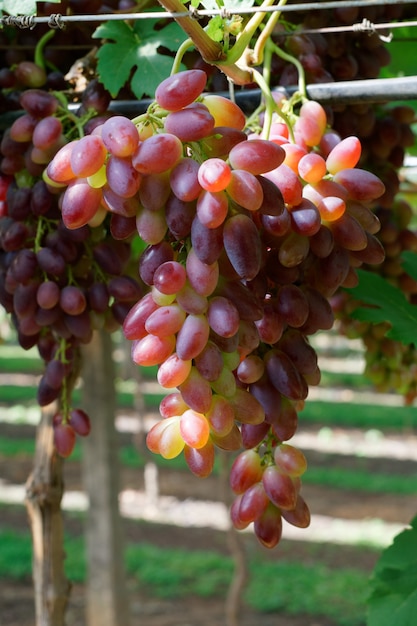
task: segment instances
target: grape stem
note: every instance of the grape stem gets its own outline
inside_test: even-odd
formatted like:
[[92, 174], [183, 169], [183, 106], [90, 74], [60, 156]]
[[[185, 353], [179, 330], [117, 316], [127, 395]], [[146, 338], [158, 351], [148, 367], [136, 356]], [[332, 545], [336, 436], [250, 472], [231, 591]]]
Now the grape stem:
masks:
[[172, 67], [171, 71], [171, 75], [178, 73], [180, 71], [180, 67], [184, 54], [192, 47], [194, 47], [194, 43], [192, 39], [188, 38], [180, 45], [176, 53]]
[[[257, 39], [255, 44], [253, 50], [251, 57], [251, 64], [255, 66], [260, 65], [263, 63], [265, 47], [267, 42], [272, 35], [274, 28], [280, 17], [281, 13], [278, 11], [270, 15], [270, 16], [262, 31]], [[277, 6], [284, 6], [287, 2], [287, 0], [280, 0]]]
[[[252, 71], [247, 68], [243, 69], [239, 67], [225, 55], [222, 46], [217, 42], [211, 39], [195, 19], [187, 16], [175, 18], [176, 21], [187, 34], [193, 42], [195, 46], [199, 51], [204, 61], [212, 65], [218, 66], [235, 84], [244, 85], [253, 82]], [[184, 7], [180, 0], [158, 0], [159, 4], [172, 13], [180, 13], [184, 11]], [[273, 0], [266, 0], [270, 5]], [[246, 49], [242, 45], [242, 52]]]
[[55, 34], [55, 32], [52, 28], [43, 35], [37, 43], [35, 48], [34, 55], [34, 61], [37, 66], [45, 70], [46, 66], [44, 56], [44, 49], [46, 45], [49, 41]]
[[[266, 15], [266, 13], [256, 12], [249, 20], [242, 31], [238, 36], [235, 45], [227, 52], [227, 58], [224, 64], [237, 63], [239, 60], [245, 53], [256, 31], [260, 26]], [[264, 0], [260, 8], [274, 5], [275, 0]], [[223, 62], [220, 61], [218, 65], [223, 69]], [[284, 5], [287, 0], [283, 0]]]
[[296, 58], [289, 54], [285, 52], [270, 39], [268, 39], [266, 46], [271, 46], [275, 54], [286, 61], [294, 64], [297, 69], [298, 73], [298, 92], [301, 93], [302, 98], [307, 99], [307, 95], [304, 69], [300, 61]]

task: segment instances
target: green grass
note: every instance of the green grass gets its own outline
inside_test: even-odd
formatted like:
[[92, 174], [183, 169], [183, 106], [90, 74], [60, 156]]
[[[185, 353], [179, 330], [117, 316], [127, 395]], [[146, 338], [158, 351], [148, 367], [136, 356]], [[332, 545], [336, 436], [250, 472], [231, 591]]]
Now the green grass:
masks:
[[304, 409], [299, 413], [300, 424], [304, 423], [316, 423], [325, 424], [335, 427], [341, 426], [350, 427], [388, 429], [394, 429], [415, 428], [417, 425], [417, 413], [414, 406], [388, 406], [377, 404], [366, 404], [341, 402], [319, 401], [308, 400]]
[[[329, 617], [341, 626], [358, 626], [364, 622], [368, 575], [358, 569], [349, 568], [333, 569], [325, 565], [279, 560], [271, 562], [250, 559], [249, 564], [249, 582], [244, 594], [245, 603], [260, 612], [281, 612], [293, 614], [306, 614]], [[175, 599], [189, 595], [207, 598], [224, 597], [233, 573], [232, 558], [213, 551], [164, 548], [148, 544], [131, 544], [126, 547], [125, 560], [127, 571], [141, 587], [145, 586], [154, 597]], [[29, 533], [23, 534], [10, 529], [2, 529], [0, 533], [0, 579], [29, 580], [31, 575], [31, 540]], [[66, 554], [66, 573], [70, 580], [81, 583], [85, 580], [86, 570], [83, 538], [66, 536], [65, 544]]]

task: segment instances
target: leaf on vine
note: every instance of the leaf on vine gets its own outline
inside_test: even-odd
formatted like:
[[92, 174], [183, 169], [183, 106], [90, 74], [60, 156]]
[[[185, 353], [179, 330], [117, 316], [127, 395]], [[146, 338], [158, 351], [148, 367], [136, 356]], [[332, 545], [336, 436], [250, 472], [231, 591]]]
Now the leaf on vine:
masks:
[[134, 95], [139, 99], [145, 96], [152, 97], [158, 84], [168, 77], [171, 71], [173, 60], [170, 56], [161, 53], [161, 48], [175, 52], [187, 36], [184, 32], [174, 21], [161, 29], [155, 30], [156, 23], [152, 20], [137, 20], [132, 27], [127, 22], [107, 22], [99, 26], [94, 33], [93, 37], [108, 40], [101, 45], [97, 54], [98, 60], [97, 69], [101, 82], [115, 99], [122, 87], [129, 82]]
[[393, 285], [377, 274], [363, 270], [358, 270], [359, 284], [349, 290], [353, 297], [368, 306], [360, 306], [352, 312], [352, 318], [373, 323], [387, 322], [392, 326], [387, 332], [387, 337], [405, 344], [411, 344], [417, 342], [417, 306], [410, 304], [401, 290]]
[[36, 4], [37, 0], [3, 0], [0, 5], [0, 9], [6, 12], [11, 15], [23, 15], [28, 16], [36, 14]]
[[404, 251], [401, 255], [402, 262], [402, 266], [405, 272], [412, 278], [417, 281], [417, 253], [410, 251]]
[[206, 29], [207, 34], [213, 41], [220, 42], [223, 40], [224, 32], [224, 19], [218, 15], [210, 19]]
[[383, 551], [381, 556], [375, 567], [371, 581], [371, 593], [368, 600], [367, 626], [408, 626], [415, 623], [415, 617], [417, 609], [417, 516], [412, 521], [410, 526], [395, 537], [393, 543]]

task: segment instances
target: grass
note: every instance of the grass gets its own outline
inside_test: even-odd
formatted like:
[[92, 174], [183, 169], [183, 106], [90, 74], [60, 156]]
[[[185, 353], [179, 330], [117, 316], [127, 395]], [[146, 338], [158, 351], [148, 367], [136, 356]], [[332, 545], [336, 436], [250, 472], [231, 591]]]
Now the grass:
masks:
[[[324, 565], [281, 560], [267, 562], [251, 559], [249, 563], [250, 579], [244, 595], [246, 603], [258, 612], [285, 612], [291, 614], [307, 613], [311, 615], [328, 617], [341, 626], [358, 626], [364, 622], [365, 605], [368, 575], [359, 569], [348, 568], [334, 569]], [[127, 572], [141, 587], [145, 586], [154, 597], [174, 599], [193, 595], [204, 598], [224, 597], [233, 573], [232, 558], [213, 551], [163, 548], [153, 545], [140, 543], [127, 545], [125, 559]], [[29, 580], [31, 573], [31, 536], [4, 528], [0, 533], [0, 579]], [[84, 542], [81, 537], [66, 537], [66, 573], [71, 581], [84, 583], [86, 572]]]

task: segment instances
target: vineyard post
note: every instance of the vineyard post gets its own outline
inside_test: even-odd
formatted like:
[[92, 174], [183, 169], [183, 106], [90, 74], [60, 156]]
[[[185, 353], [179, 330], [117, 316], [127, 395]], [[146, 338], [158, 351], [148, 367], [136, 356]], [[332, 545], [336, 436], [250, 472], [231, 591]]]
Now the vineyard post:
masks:
[[88, 437], [84, 437], [82, 461], [83, 485], [89, 501], [85, 523], [86, 556], [87, 566], [86, 609], [88, 626], [127, 626], [129, 622], [129, 612], [124, 567], [124, 554], [120, 513], [119, 512], [119, 478], [118, 443], [115, 421], [116, 410], [115, 371], [113, 356], [113, 344], [111, 335], [105, 331], [96, 331], [91, 342], [83, 348], [83, 404], [95, 425]]
[[37, 433], [34, 466], [26, 485], [26, 504], [32, 535], [33, 565], [33, 576], [36, 622], [36, 626], [64, 626], [66, 610], [70, 592], [70, 584], [65, 575], [64, 566], [64, 536], [61, 503], [64, 490], [63, 473], [63, 459], [54, 451], [52, 420], [52, 407], [43, 410]]

